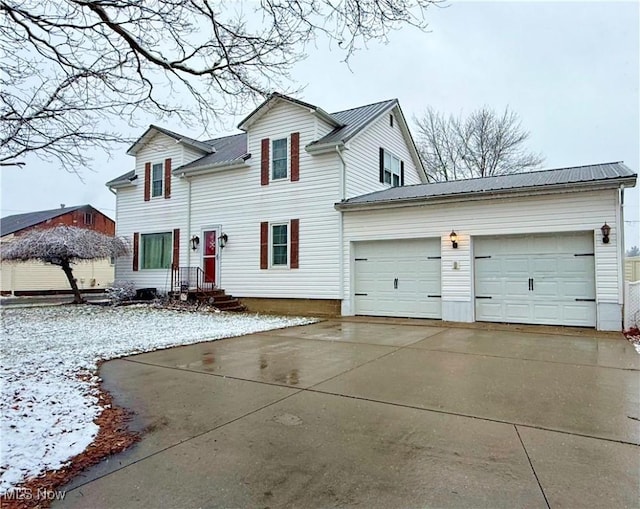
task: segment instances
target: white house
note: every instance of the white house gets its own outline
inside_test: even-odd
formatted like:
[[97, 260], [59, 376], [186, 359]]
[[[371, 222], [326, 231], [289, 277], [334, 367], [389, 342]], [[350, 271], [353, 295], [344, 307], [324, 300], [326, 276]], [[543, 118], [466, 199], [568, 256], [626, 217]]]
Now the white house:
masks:
[[[127, 152], [136, 158], [135, 169], [107, 183], [117, 196], [117, 233], [132, 240], [132, 255], [117, 261], [115, 278], [133, 280], [138, 287], [153, 287], [162, 292], [177, 291], [184, 285], [205, 287], [214, 284], [240, 297], [250, 309], [286, 312], [416, 317], [461, 321], [485, 321], [577, 325], [613, 330], [621, 329], [622, 287], [622, 199], [624, 187], [635, 186], [636, 175], [621, 162], [438, 184], [428, 183], [397, 99], [329, 114], [320, 108], [276, 93], [240, 123], [241, 134], [200, 142], [152, 125]], [[610, 227], [606, 243], [600, 227]]]

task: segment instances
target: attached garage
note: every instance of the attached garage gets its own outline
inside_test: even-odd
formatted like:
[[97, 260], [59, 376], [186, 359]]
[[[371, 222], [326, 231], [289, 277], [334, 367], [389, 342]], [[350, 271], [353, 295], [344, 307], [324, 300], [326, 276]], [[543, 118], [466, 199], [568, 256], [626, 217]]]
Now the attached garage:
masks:
[[573, 232], [548, 235], [522, 235], [473, 238], [475, 278], [475, 314], [478, 321], [596, 327], [596, 294], [594, 238], [593, 232]]
[[354, 302], [356, 315], [432, 318], [437, 319], [441, 318], [441, 275], [440, 239], [409, 239], [389, 241], [354, 242]]

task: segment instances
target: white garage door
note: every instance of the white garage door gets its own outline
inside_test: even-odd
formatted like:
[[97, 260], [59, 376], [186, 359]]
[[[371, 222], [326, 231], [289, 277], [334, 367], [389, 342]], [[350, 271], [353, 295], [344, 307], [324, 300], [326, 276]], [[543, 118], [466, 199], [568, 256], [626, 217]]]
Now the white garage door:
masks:
[[595, 268], [593, 234], [592, 232], [546, 235], [484, 237], [474, 238], [476, 317], [478, 321], [567, 325], [596, 327], [595, 282]]
[[361, 242], [355, 243], [354, 279], [355, 301], [355, 314], [361, 315], [432, 318], [441, 318], [441, 298], [440, 284], [441, 278], [440, 239], [412, 239], [406, 240]]

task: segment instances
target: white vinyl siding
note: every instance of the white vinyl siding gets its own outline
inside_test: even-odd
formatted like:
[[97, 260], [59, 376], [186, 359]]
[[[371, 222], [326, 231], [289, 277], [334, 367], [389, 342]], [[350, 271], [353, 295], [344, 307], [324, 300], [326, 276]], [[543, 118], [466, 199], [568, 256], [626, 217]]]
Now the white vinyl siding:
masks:
[[390, 127], [389, 114], [384, 114], [368, 128], [354, 137], [347, 145], [344, 155], [347, 166], [346, 189], [346, 198], [352, 197], [388, 188], [388, 184], [380, 183], [379, 147], [388, 151], [404, 162], [405, 185], [411, 185], [421, 183], [417, 168], [414, 163], [405, 138], [398, 122], [394, 120], [394, 126]]
[[[304, 150], [305, 146], [315, 139], [319, 121], [308, 109], [295, 105], [279, 103], [252, 125], [248, 133], [248, 152], [254, 155], [247, 161], [249, 168], [193, 177], [192, 182], [192, 201], [191, 234], [199, 231], [200, 225], [219, 224], [229, 239], [227, 246], [220, 252], [220, 286], [235, 296], [248, 297], [335, 299], [340, 298], [338, 233], [340, 215], [333, 207], [339, 199], [340, 185], [339, 160], [336, 153], [312, 156]], [[284, 223], [296, 217], [300, 220], [299, 255], [299, 270], [260, 270], [260, 223], [269, 222], [269, 237], [272, 225]], [[300, 132], [300, 180], [294, 183], [289, 180], [271, 181], [265, 186], [261, 185], [260, 158], [262, 138], [273, 140], [289, 137], [292, 132]], [[269, 266], [274, 267], [271, 263], [272, 250], [269, 244]], [[199, 262], [191, 255], [191, 266]]]
[[132, 280], [140, 288], [156, 288], [160, 292], [168, 291], [171, 279], [168, 269], [146, 270], [132, 271], [132, 256], [133, 236], [136, 232], [140, 234], [171, 231], [175, 228], [181, 229], [180, 259], [182, 265], [186, 265], [187, 258], [193, 251], [189, 248], [187, 239], [191, 237], [186, 235], [188, 221], [187, 206], [188, 185], [187, 180], [172, 176], [171, 200], [155, 199], [144, 201], [144, 185], [145, 163], [163, 161], [169, 157], [172, 161], [172, 167], [176, 168], [203, 154], [188, 149], [171, 138], [162, 134], [157, 134], [137, 153], [135, 168], [138, 178], [134, 181], [132, 186], [118, 189], [116, 197], [116, 234], [125, 238], [129, 242], [130, 252], [127, 256], [117, 258], [115, 266], [115, 278], [119, 280]]

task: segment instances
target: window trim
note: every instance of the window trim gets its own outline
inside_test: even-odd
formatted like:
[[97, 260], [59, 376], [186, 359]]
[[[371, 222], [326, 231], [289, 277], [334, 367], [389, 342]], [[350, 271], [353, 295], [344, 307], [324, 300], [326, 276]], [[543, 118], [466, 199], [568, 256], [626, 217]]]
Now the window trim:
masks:
[[[168, 231], [148, 232], [139, 234], [138, 262], [139, 270], [151, 271], [156, 270], [162, 270], [164, 271], [170, 269], [173, 262], [173, 230]], [[169, 263], [168, 267], [159, 267], [149, 268], [144, 266], [144, 255], [145, 245], [144, 238], [151, 235], [169, 235], [168, 249], [166, 246], [164, 250], [168, 251]]]
[[[93, 226], [95, 223], [95, 215], [91, 212], [84, 212], [84, 216], [83, 221], [84, 225], [89, 226]], [[89, 219], [89, 221], [86, 220]]]
[[[384, 148], [383, 165], [383, 174], [384, 184], [393, 187], [402, 187], [402, 160], [392, 152]], [[393, 164], [388, 169], [386, 163], [387, 155], [389, 156], [391, 163], [395, 160], [397, 161], [397, 175], [393, 169]], [[397, 176], [398, 184], [394, 186], [393, 179], [394, 176]], [[389, 182], [386, 181], [387, 174], [389, 174]]]
[[[291, 143], [290, 135], [274, 138], [270, 140], [269, 174], [270, 182], [274, 182], [283, 181], [289, 180], [291, 171], [291, 159], [290, 155]], [[274, 175], [274, 162], [275, 150], [274, 146], [275, 142], [284, 140], [286, 144], [285, 150], [286, 172], [284, 176], [276, 178]]]
[[[269, 268], [274, 269], [290, 269], [291, 259], [291, 229], [290, 220], [286, 221], [270, 222], [269, 225]], [[287, 226], [286, 252], [287, 264], [274, 264], [274, 253], [273, 232], [273, 228], [276, 226]]]
[[[162, 198], [164, 197], [165, 185], [164, 172], [164, 164], [161, 162], [157, 163], [151, 163], [150, 186], [150, 199]], [[160, 181], [160, 190], [159, 194], [154, 194], [154, 182]], [[159, 169], [160, 179], [154, 179], [154, 173], [157, 167]]]

